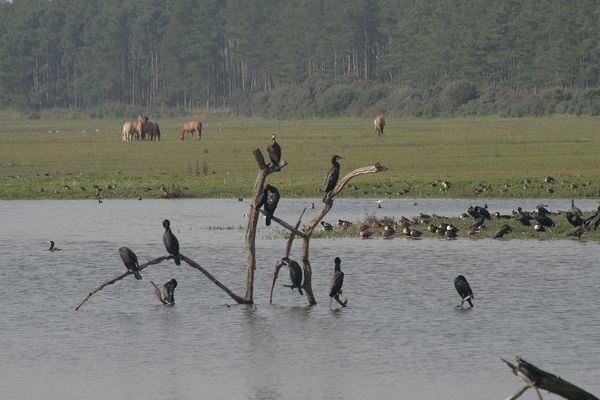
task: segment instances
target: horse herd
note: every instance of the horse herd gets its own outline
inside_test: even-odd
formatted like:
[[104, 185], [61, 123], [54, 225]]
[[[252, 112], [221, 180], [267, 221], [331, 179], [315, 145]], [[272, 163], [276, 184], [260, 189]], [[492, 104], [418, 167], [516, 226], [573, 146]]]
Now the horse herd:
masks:
[[[131, 142], [135, 139], [136, 140], [160, 141], [161, 134], [159, 126], [157, 122], [150, 120], [148, 116], [140, 114], [135, 122], [128, 121], [124, 123], [122, 130], [122, 141]], [[179, 133], [179, 139], [184, 140], [190, 133], [199, 140], [201, 139], [202, 123], [198, 120], [188, 120], [183, 125]]]
[[[146, 115], [140, 114], [135, 122], [128, 121], [124, 123], [122, 131], [122, 141], [131, 142], [134, 140], [150, 140], [148, 141], [160, 140], [161, 133], [158, 123], [150, 120]], [[198, 140], [201, 140], [202, 124], [199, 120], [189, 120], [184, 123], [179, 132], [179, 139], [184, 140], [190, 134]], [[377, 115], [373, 121], [375, 134], [382, 137], [385, 125], [385, 118], [381, 115]]]

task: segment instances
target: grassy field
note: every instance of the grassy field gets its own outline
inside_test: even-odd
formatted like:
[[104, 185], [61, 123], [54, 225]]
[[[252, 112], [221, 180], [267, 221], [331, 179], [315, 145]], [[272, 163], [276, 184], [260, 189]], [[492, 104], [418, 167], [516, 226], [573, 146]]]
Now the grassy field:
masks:
[[[159, 142], [122, 143], [120, 136], [123, 120], [0, 120], [0, 199], [74, 198], [93, 197], [93, 184], [103, 188], [103, 196], [117, 198], [159, 198], [165, 188], [183, 197], [248, 197], [258, 170], [251, 152], [254, 147], [265, 149], [275, 131], [289, 166], [269, 178], [285, 197], [321, 197], [320, 190], [333, 153], [342, 155], [342, 173], [378, 162], [389, 168], [387, 172], [358, 178], [344, 193], [344, 197], [379, 197], [383, 198], [416, 197], [465, 198], [477, 196], [499, 198], [520, 197], [527, 198], [558, 197], [569, 198], [600, 197], [600, 119], [593, 117], [558, 117], [509, 119], [496, 117], [440, 119], [387, 119], [384, 138], [373, 135], [371, 119], [365, 118], [290, 120], [274, 120], [210, 116], [200, 118], [205, 126], [201, 141], [178, 141], [177, 132], [184, 119], [159, 119], [163, 139]], [[542, 182], [547, 175], [557, 179], [552, 185]], [[441, 181], [450, 182], [450, 189], [442, 192]]]

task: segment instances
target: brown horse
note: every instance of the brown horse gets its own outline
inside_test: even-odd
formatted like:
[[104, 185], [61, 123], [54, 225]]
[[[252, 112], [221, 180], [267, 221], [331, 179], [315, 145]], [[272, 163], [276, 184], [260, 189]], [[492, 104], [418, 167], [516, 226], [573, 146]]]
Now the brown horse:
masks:
[[158, 123], [148, 120], [150, 119], [146, 116], [141, 113], [138, 117], [136, 124], [136, 130], [142, 141], [143, 140], [149, 140], [151, 141], [156, 140], [160, 140], [160, 131]]
[[384, 129], [385, 125], [385, 120], [383, 116], [379, 115], [375, 117], [374, 122], [374, 129], [375, 133], [379, 136], [383, 136]]
[[180, 130], [179, 135], [179, 140], [184, 140], [191, 133], [193, 137], [197, 135], [198, 142], [201, 138], [202, 127], [202, 123], [198, 120], [187, 120], [184, 124]]

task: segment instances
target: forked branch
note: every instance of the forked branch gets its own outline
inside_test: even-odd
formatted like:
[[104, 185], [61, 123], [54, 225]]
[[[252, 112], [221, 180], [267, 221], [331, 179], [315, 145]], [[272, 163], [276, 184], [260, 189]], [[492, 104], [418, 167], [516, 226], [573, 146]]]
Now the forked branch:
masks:
[[511, 369], [514, 374], [522, 378], [526, 384], [507, 399], [512, 400], [516, 399], [530, 387], [537, 391], [538, 399], [541, 399], [538, 389], [542, 389], [560, 396], [569, 400], [599, 400], [597, 397], [570, 383], [557, 376], [543, 370], [526, 361], [519, 356], [516, 356], [516, 365], [502, 359]]
[[[109, 279], [93, 290], [85, 297], [75, 309], [75, 310], [79, 310], [80, 307], [93, 295], [101, 290], [105, 287], [113, 284], [119, 281], [132, 274], [130, 271], [127, 271], [114, 278]], [[157, 264], [168, 259], [168, 256], [161, 256], [146, 263], [139, 266], [138, 269], [140, 271], [151, 265]]]

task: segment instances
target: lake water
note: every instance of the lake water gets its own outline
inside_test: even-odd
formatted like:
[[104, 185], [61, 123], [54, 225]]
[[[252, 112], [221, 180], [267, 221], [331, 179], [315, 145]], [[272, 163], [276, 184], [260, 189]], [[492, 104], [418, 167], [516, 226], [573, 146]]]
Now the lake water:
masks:
[[[597, 242], [496, 240], [402, 240], [316, 239], [310, 244], [314, 291], [319, 305], [310, 308], [298, 293], [280, 285], [289, 281], [287, 270], [280, 275], [272, 306], [268, 301], [274, 262], [282, 256], [287, 241], [267, 238], [272, 230], [261, 221], [257, 243], [256, 308], [232, 305], [232, 300], [196, 270], [170, 261], [144, 269], [142, 282], [129, 277], [97, 293], [78, 311], [73, 310], [92, 288], [124, 271], [117, 249], [122, 245], [132, 248], [142, 262], [164, 254], [161, 220], [168, 217], [181, 245], [181, 252], [204, 266], [238, 294], [244, 295], [245, 277], [243, 230], [209, 228], [244, 226], [249, 203], [232, 200], [106, 200], [101, 205], [93, 201], [1, 201], [0, 272], [4, 298], [0, 315], [0, 399], [74, 399], [287, 399], [430, 399], [453, 400], [505, 398], [523, 384], [500, 360], [514, 360], [515, 354], [595, 394], [600, 394], [600, 247]], [[380, 210], [373, 200], [340, 200], [326, 219], [333, 223], [338, 217], [357, 222], [367, 214], [409, 217], [424, 212], [455, 216], [483, 200], [386, 200]], [[327, 292], [335, 255], [341, 257], [345, 277], [343, 297], [348, 297], [349, 308], [330, 307]], [[175, 307], [159, 305], [153, 295], [150, 280], [161, 284], [172, 278], [178, 279]], [[466, 276], [475, 292], [475, 308], [460, 310], [453, 280], [458, 273]], [[312, 200], [282, 200], [276, 214], [294, 224], [302, 208]], [[488, 201], [491, 211], [509, 212], [519, 206], [531, 210], [539, 200]], [[551, 210], [570, 208], [570, 200], [544, 201]], [[578, 201], [577, 205], [586, 211], [594, 208], [597, 201]], [[52, 239], [62, 251], [48, 253], [46, 241]], [[300, 243], [296, 243], [292, 255], [298, 257]], [[307, 210], [306, 222], [317, 211]]]

